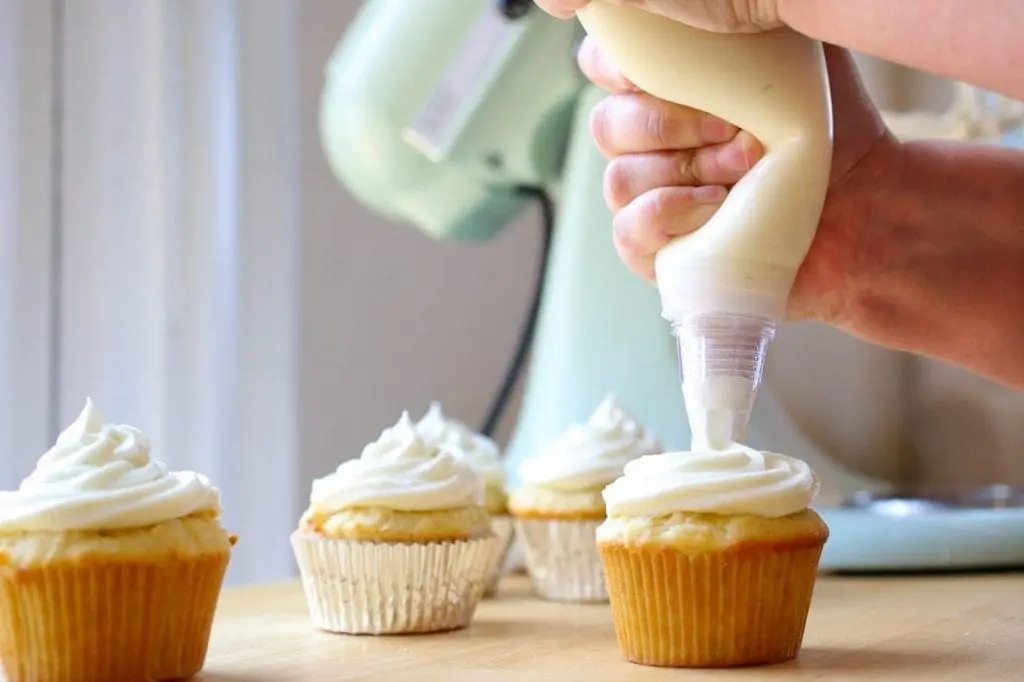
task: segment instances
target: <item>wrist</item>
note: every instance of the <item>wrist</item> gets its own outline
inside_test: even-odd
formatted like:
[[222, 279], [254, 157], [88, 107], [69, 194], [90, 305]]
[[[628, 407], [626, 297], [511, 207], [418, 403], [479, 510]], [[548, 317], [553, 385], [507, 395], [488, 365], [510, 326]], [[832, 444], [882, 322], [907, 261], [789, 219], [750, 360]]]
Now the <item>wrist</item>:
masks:
[[949, 362], [998, 381], [1024, 386], [1024, 366], [1016, 349], [1024, 330], [1024, 289], [1021, 284], [1024, 267], [1024, 234], [1020, 229], [1020, 216], [1024, 214], [1024, 153], [991, 145], [925, 141], [900, 144], [893, 164], [870, 196], [863, 197], [866, 211], [851, 250], [843, 308], [835, 323], [852, 334], [877, 344]]
[[832, 319], [826, 321], [862, 338], [877, 338], [879, 330], [893, 327], [892, 318], [902, 306], [897, 299], [908, 294], [907, 290], [894, 290], [890, 282], [896, 264], [905, 259], [901, 253], [907, 241], [902, 229], [907, 210], [907, 146], [887, 135], [848, 180], [845, 187], [846, 231], [849, 240]]
[[863, 328], [874, 321], [869, 313], [872, 305], [870, 292], [876, 289], [876, 270], [881, 262], [880, 254], [898, 248], [887, 220], [881, 217], [889, 194], [897, 191], [894, 186], [902, 175], [903, 147], [895, 138], [883, 131], [874, 141], [866, 144], [867, 151], [850, 168], [843, 168], [841, 178], [830, 186], [814, 243], [796, 278], [787, 315], [789, 319], [813, 320], [835, 326], [859, 336], [863, 335]]

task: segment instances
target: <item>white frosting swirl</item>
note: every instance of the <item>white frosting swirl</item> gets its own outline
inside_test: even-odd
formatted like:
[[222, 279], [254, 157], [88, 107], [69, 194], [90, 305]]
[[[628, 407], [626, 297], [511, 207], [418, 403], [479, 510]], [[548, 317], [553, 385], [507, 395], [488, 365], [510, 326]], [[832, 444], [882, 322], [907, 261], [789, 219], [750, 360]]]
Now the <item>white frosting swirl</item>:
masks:
[[464, 458], [485, 480], [488, 485], [501, 486], [504, 481], [504, 474], [498, 445], [491, 439], [472, 430], [460, 421], [446, 417], [443, 412], [440, 403], [434, 402], [430, 406], [426, 414], [416, 425], [416, 430], [426, 441], [450, 450], [455, 454]]
[[163, 463], [150, 457], [150, 441], [140, 430], [130, 426], [107, 424], [88, 398], [80, 415], [58, 438], [54, 446], [40, 458], [34, 470], [15, 491], [0, 492], [0, 531], [34, 531], [107, 530], [144, 527], [202, 512], [220, 513], [220, 494], [203, 475], [191, 472], [173, 472]]
[[381, 508], [397, 511], [434, 511], [483, 504], [483, 480], [470, 465], [446, 447], [425, 441], [417, 431], [407, 411], [403, 413], [396, 425], [384, 430], [378, 440], [366, 446], [359, 458], [342, 463], [335, 472], [312, 483], [310, 506], [314, 512], [329, 514], [352, 508]]
[[571, 426], [557, 439], [537, 456], [524, 460], [517, 473], [523, 483], [570, 491], [584, 490], [604, 485], [621, 475], [626, 464], [638, 457], [660, 451], [660, 444], [618, 406], [613, 395], [607, 395], [585, 423]]
[[815, 474], [805, 462], [785, 455], [758, 451], [740, 444], [733, 444], [720, 450], [668, 453], [640, 458], [629, 463], [624, 470], [624, 475], [606, 488], [603, 493], [608, 516], [639, 516], [652, 517], [681, 512], [780, 517], [799, 512], [807, 508], [819, 492], [819, 483]]

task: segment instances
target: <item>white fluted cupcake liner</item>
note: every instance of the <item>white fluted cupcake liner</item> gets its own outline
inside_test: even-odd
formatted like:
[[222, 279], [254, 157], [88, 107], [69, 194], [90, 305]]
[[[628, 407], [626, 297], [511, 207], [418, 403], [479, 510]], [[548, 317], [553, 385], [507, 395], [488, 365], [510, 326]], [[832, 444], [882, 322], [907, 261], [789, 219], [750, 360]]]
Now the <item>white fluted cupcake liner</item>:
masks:
[[383, 543], [328, 539], [297, 531], [292, 536], [292, 544], [300, 571], [313, 626], [329, 632], [372, 635], [439, 632], [462, 628], [469, 624], [484, 590], [488, 567], [496, 551], [497, 537], [492, 533], [470, 540], [422, 543]]
[[512, 519], [509, 515], [492, 516], [492, 530], [497, 537], [494, 554], [486, 573], [487, 578], [485, 584], [484, 597], [493, 597], [496, 593], [501, 578], [505, 571], [505, 563], [514, 540], [514, 531]]
[[526, 575], [527, 573], [522, 542], [517, 534], [513, 533], [513, 539], [504, 564], [504, 574], [517, 574]]
[[603, 521], [571, 521], [515, 518], [515, 531], [523, 548], [525, 563], [535, 589], [539, 596], [550, 601], [579, 602], [608, 602], [608, 594], [605, 584], [601, 559], [596, 544], [596, 531]]

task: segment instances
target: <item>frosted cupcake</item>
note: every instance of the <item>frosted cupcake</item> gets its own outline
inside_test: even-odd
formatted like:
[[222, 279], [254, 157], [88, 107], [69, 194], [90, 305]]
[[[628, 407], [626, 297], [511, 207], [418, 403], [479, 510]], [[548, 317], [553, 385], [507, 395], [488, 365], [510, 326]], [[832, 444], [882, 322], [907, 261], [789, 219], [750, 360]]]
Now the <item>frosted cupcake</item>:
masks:
[[507, 497], [505, 491], [505, 475], [498, 446], [493, 440], [475, 432], [460, 421], [445, 416], [439, 403], [431, 403], [427, 413], [416, 425], [417, 431], [426, 441], [449, 449], [463, 458], [483, 478], [485, 487], [485, 505], [492, 522], [492, 529], [498, 538], [497, 549], [488, 568], [484, 596], [494, 595], [501, 576], [502, 568], [513, 538], [512, 522], [507, 510]]
[[313, 482], [309, 505], [292, 540], [314, 626], [328, 631], [355, 634], [387, 634], [454, 630], [468, 625], [483, 592], [487, 570], [497, 544], [483, 500], [483, 481], [470, 465], [448, 449], [425, 441], [417, 432], [408, 414], [404, 412], [396, 425], [383, 431], [379, 439], [365, 447], [359, 458], [342, 463], [334, 473]]
[[102, 680], [166, 680], [190, 677], [202, 669], [218, 598], [234, 540], [219, 524], [220, 495], [202, 475], [174, 471], [151, 457], [149, 440], [135, 427], [106, 424], [88, 399], [82, 413], [61, 435], [16, 491], [0, 492], [0, 663], [8, 682]]
[[739, 444], [717, 451], [669, 453], [641, 458], [626, 465], [624, 475], [604, 490], [609, 519], [596, 532], [603, 560], [617, 637], [625, 658], [640, 664], [677, 667], [719, 667], [773, 663], [795, 658], [800, 648], [822, 548], [828, 537], [827, 526], [809, 506], [818, 492], [818, 479], [806, 463], [783, 455], [759, 452]]
[[613, 396], [608, 395], [585, 423], [573, 425], [543, 451], [523, 462], [518, 471], [521, 485], [512, 495], [509, 505], [524, 552], [527, 568], [538, 594], [547, 599], [561, 601], [606, 601], [608, 597], [595, 541], [596, 529], [605, 518], [605, 506], [601, 491], [621, 474], [625, 465], [635, 458], [660, 450], [658, 442], [618, 406]]

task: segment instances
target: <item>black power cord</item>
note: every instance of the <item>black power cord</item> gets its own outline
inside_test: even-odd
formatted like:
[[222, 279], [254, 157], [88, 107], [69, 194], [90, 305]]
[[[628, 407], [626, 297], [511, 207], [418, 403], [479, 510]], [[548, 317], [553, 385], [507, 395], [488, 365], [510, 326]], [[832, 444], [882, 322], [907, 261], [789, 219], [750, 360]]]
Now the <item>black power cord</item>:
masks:
[[492, 438], [505, 412], [513, 390], [522, 371], [534, 337], [539, 310], [543, 294], [545, 277], [549, 258], [555, 219], [555, 211], [553, 202], [549, 194], [543, 188], [529, 187], [521, 187], [519, 192], [535, 200], [539, 205], [541, 212], [541, 223], [542, 237], [540, 246], [539, 263], [532, 299], [513, 355], [489, 410], [481, 432], [485, 435]]

